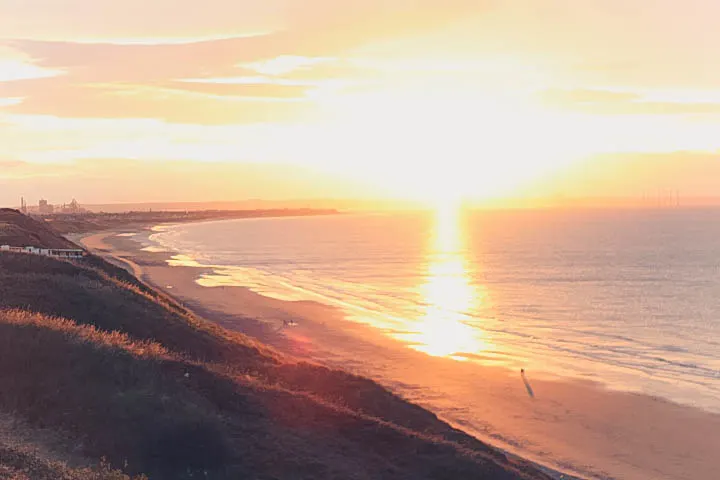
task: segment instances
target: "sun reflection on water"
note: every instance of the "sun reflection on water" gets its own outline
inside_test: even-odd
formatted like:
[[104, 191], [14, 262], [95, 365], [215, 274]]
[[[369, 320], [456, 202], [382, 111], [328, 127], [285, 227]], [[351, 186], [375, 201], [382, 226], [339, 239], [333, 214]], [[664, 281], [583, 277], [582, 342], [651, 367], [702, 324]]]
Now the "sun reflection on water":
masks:
[[413, 348], [433, 356], [451, 357], [458, 360], [466, 360], [468, 355], [477, 354], [488, 349], [489, 343], [483, 331], [479, 327], [469, 325], [470, 318], [467, 313], [477, 309], [483, 302], [484, 294], [471, 282], [465, 255], [465, 240], [461, 226], [460, 207], [454, 204], [437, 208], [433, 242], [428, 250], [426, 283], [419, 288], [424, 302], [424, 313], [411, 325], [411, 333], [404, 338]]

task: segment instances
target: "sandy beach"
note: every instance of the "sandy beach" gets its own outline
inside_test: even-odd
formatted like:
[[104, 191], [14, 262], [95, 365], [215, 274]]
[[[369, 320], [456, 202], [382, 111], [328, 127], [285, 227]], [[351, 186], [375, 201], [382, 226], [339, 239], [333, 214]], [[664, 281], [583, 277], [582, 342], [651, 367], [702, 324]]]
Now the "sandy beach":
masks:
[[248, 334], [293, 355], [314, 360], [372, 378], [409, 400], [429, 409], [445, 420], [482, 440], [546, 466], [586, 478], [655, 480], [706, 479], [715, 478], [720, 470], [720, 415], [642, 395], [608, 390], [589, 382], [551, 380], [526, 372], [535, 396], [530, 397], [519, 372], [430, 356], [411, 350], [368, 327], [346, 320], [341, 312], [331, 307], [312, 302], [288, 302], [261, 296], [243, 287], [221, 286], [211, 288], [200, 286], [195, 280], [208, 269], [168, 265], [169, 253], [142, 251], [142, 245], [127, 235], [133, 231], [114, 230], [89, 235], [78, 239], [90, 250], [127, 269], [146, 282], [166, 292], [200, 315], [225, 327]]

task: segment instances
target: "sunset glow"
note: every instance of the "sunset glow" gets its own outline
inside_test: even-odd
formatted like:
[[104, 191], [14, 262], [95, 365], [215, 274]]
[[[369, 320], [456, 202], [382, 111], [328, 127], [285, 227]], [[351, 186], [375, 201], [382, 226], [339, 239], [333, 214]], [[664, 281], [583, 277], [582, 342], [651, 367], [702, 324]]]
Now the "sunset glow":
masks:
[[481, 329], [470, 325], [467, 313], [479, 307], [479, 303], [486, 301], [484, 294], [471, 285], [471, 277], [465, 257], [465, 248], [458, 206], [450, 203], [438, 207], [435, 219], [435, 237], [428, 249], [428, 270], [426, 276], [426, 283], [420, 287], [424, 309], [422, 316], [414, 321], [409, 328], [414, 333], [398, 336], [403, 340], [409, 343], [412, 348], [433, 356], [444, 357], [451, 357], [457, 360], [464, 360], [466, 355], [476, 355], [489, 348], [489, 344]]
[[[29, 4], [0, 0], [0, 141], [4, 147], [0, 160], [2, 202], [16, 202], [20, 195], [58, 199], [71, 194], [87, 202], [238, 200], [249, 198], [366, 198], [419, 201], [434, 204], [456, 196], [479, 201], [564, 195], [575, 197], [630, 197], [662, 189], [681, 190], [688, 196], [709, 197], [717, 194], [705, 179], [719, 175], [720, 125], [720, 70], [714, 56], [720, 35], [710, 20], [720, 13], [715, 3], [695, 0], [681, 6], [673, 1], [622, 0], [565, 2], [560, 0], [483, 2], [420, 0], [410, 8], [393, 2], [268, 1], [259, 6], [255, 2], [220, 0], [175, 3], [130, 1], [120, 10], [110, 1], [71, 0], [62, 10], [49, 0]], [[603, 166], [623, 159], [622, 173], [613, 181], [596, 182], [585, 172], [610, 172]], [[123, 191], [101, 187], [136, 180], [140, 168], [148, 178]], [[660, 180], [654, 173], [653, 158], [667, 166], [673, 172]], [[248, 181], [248, 168], [280, 183]], [[687, 161], [701, 165], [702, 174], [685, 172]], [[158, 182], [165, 175], [173, 175], [174, 182]], [[37, 17], [38, 8], [50, 13]]]
[[679, 480], [720, 477], [720, 70], [720, 0], [0, 0], [0, 478], [134, 480], [273, 478], [307, 480], [350, 478], [530, 480], [575, 479]]

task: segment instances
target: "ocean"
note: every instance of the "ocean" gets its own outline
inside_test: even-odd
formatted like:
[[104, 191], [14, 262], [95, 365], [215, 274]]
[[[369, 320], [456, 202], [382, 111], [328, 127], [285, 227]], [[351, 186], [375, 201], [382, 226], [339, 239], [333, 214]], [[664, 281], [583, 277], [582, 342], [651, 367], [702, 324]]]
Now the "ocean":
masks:
[[458, 211], [449, 207], [434, 212], [355, 214], [312, 217], [249, 219], [161, 227], [150, 238], [155, 244], [215, 270], [198, 280], [203, 286], [234, 285], [248, 287], [260, 294], [286, 300], [310, 300], [338, 307], [352, 321], [362, 323], [422, 354], [451, 359], [461, 364], [473, 363], [517, 370], [524, 368], [540, 376], [594, 381], [610, 389], [641, 393], [720, 413], [720, 209], [541, 211]]

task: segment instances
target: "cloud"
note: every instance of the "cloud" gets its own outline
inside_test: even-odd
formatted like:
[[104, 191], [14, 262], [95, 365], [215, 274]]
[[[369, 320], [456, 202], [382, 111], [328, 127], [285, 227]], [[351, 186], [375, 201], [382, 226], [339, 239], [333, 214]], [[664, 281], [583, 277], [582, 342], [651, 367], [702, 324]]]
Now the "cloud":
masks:
[[0, 160], [0, 181], [33, 181], [39, 178], [58, 177], [62, 177], [64, 172], [64, 167], [61, 165], [50, 165], [31, 163], [18, 160]]
[[12, 82], [21, 80], [51, 77], [62, 75], [64, 72], [60, 70], [55, 70], [39, 67], [30, 56], [18, 50], [0, 45], [0, 83], [5, 82]]
[[[187, 44], [157, 45], [140, 45], [86, 44], [74, 42], [57, 42], [22, 40], [7, 40], [6, 45], [23, 52], [28, 56], [35, 59], [36, 63], [45, 68], [65, 70], [70, 78], [77, 82], [149, 82], [194, 76], [220, 76], [238, 72], [236, 66], [243, 56], [248, 57], [263, 56], [259, 47], [265, 42], [255, 38], [235, 38], [226, 40], [206, 41]], [[250, 50], [258, 53], [249, 54]]]
[[0, 130], [0, 140], [5, 158], [35, 162], [60, 163], [82, 158], [109, 158], [114, 156], [152, 161], [157, 160], [182, 159], [204, 161], [272, 161], [278, 158], [277, 152], [287, 151], [288, 137], [285, 143], [277, 141], [276, 135], [289, 135], [274, 125], [270, 127], [262, 124], [254, 125], [206, 125], [171, 123], [156, 119], [120, 118], [65, 118], [43, 115], [6, 115], [0, 119], [6, 123]]
[[77, 84], [70, 78], [58, 79], [41, 79], [15, 83], [5, 88], [4, 92], [24, 100], [7, 103], [5, 110], [13, 114], [34, 115], [47, 115], [69, 118], [100, 118], [131, 119], [153, 118], [169, 122], [214, 125], [218, 124], [251, 123], [273, 120], [288, 121], [299, 117], [308, 106], [285, 101], [303, 98], [308, 87], [266, 84], [224, 85], [218, 84], [195, 84], [172, 81], [158, 82], [149, 85], [135, 84]]
[[21, 98], [0, 98], [0, 108], [5, 107], [17, 105], [21, 103], [22, 103], [23, 99]]
[[110, 0], [0, 0], [0, 31], [4, 37], [19, 37], [50, 40], [77, 38], [84, 40], [130, 39], [166, 37], [175, 38], [191, 38], [222, 34], [228, 36], [264, 31], [278, 25], [277, 12], [285, 0], [265, 0], [261, 2], [250, 0], [153, 0], [149, 2], [142, 0], [125, 0], [121, 2]]
[[[90, 70], [88, 74], [107, 75], [113, 79], [124, 80], [123, 74], [132, 74], [136, 71], [159, 71], [174, 77], [184, 77], [199, 67], [212, 71], [211, 75], [218, 76], [217, 67], [282, 58], [321, 58], [379, 40], [432, 30], [483, 10], [478, 0], [420, 0], [392, 2], [369, 0], [363, 2], [326, 0], [286, 0], [277, 4], [275, 17], [282, 27], [256, 36], [240, 36], [208, 41], [191, 41], [187, 43], [143, 45], [77, 42], [77, 32], [68, 32], [64, 40], [41, 41], [18, 33], [19, 40], [12, 40], [13, 29], [0, 28], [9, 45], [41, 60], [42, 66], [53, 67], [82, 68]], [[212, 31], [223, 31], [223, 23], [239, 21], [233, 15], [243, 18], [242, 9], [252, 11], [256, 2], [229, 0], [211, 0], [215, 7], [204, 2], [184, 0], [185, 10], [167, 0], [152, 2], [169, 4], [161, 9], [136, 0], [123, 2], [122, 11], [132, 11], [134, 6], [143, 13], [133, 23], [146, 22], [146, 35], [161, 37], [158, 29], [165, 28], [183, 30], [183, 20], [188, 11], [212, 12]], [[107, 4], [110, 0], [71, 0], [89, 18], [99, 4]], [[106, 5], [104, 14], [97, 12], [97, 19], [104, 18], [114, 7]], [[112, 29], [113, 18], [102, 24], [103, 30]], [[38, 3], [57, 3], [52, 0], [29, 0]], [[167, 10], [174, 10], [179, 15], [167, 16]], [[65, 6], [64, 10], [72, 12], [73, 6]]]
[[[346, 63], [330, 60], [342, 52], [390, 34], [389, 30], [384, 33], [371, 23], [372, 13], [384, 11], [380, 4], [375, 4], [376, 11], [366, 6], [360, 9], [360, 17], [351, 17], [349, 13], [336, 10], [323, 28], [309, 29], [307, 25], [315, 25], [319, 20], [308, 18], [306, 23], [300, 22], [298, 28], [266, 35], [177, 44], [142, 45], [92, 44], [64, 41], [8, 40], [5, 44], [32, 59], [36, 68], [45, 71], [63, 71], [63, 77], [41, 81], [36, 79], [19, 82], [3, 91], [3, 96], [24, 97], [24, 101], [13, 110], [18, 113], [79, 117], [159, 118], [169, 121], [203, 123], [249, 123], [293, 118], [302, 108], [277, 105], [278, 101], [303, 98], [314, 81], [300, 78], [304, 75], [327, 76], [338, 80], [351, 71]], [[223, 85], [212, 79], [257, 78], [259, 72], [274, 76], [277, 80], [250, 82]], [[239, 96], [267, 100], [267, 105], [239, 105]], [[420, 13], [417, 18], [425, 18], [426, 22], [410, 23], [401, 31], [413, 31], [421, 25], [429, 26], [428, 19]], [[401, 12], [395, 10], [378, 16], [377, 22], [388, 21], [387, 16], [394, 18]], [[184, 79], [206, 80], [205, 82], [179, 83]], [[221, 97], [227, 97], [232, 103], [225, 108]]]
[[22, 162], [14, 160], [0, 160], [0, 172], [8, 170], [8, 169], [20, 167], [26, 165], [24, 162]]
[[708, 101], [702, 101], [702, 94], [695, 94], [695, 100], [687, 101], [681, 98], [675, 101], [663, 100], [662, 96], [654, 98], [646, 93], [629, 91], [590, 89], [576, 89], [572, 90], [552, 89], [543, 91], [538, 94], [539, 98], [546, 106], [585, 113], [608, 115], [684, 115], [707, 114], [720, 114], [720, 102], [717, 95], [708, 95]]
[[167, 82], [163, 84], [162, 88], [173, 90], [180, 92], [195, 92], [215, 96], [221, 96], [245, 98], [288, 100], [297, 99], [303, 99], [311, 85], [303, 84], [288, 84], [259, 81], [251, 78], [247, 83], [220, 82]]
[[263, 75], [281, 75], [300, 70], [306, 70], [315, 65], [332, 62], [336, 59], [325, 57], [308, 57], [293, 55], [282, 55], [268, 60], [252, 63], [245, 64], [244, 67], [249, 68]]
[[[323, 174], [309, 168], [279, 164], [242, 164], [211, 162], [202, 163], [183, 161], [146, 162], [119, 158], [92, 158], [59, 165], [24, 163], [18, 166], [13, 175], [3, 175], [4, 170], [0, 170], [0, 203], [18, 201], [21, 195], [33, 202], [38, 198], [45, 198], [55, 203], [66, 201], [73, 197], [84, 203], [129, 203], [137, 201], [202, 201], [243, 200], [249, 198], [277, 199], [323, 197], [351, 198], [366, 193], [362, 186], [353, 181], [343, 180]], [[172, 188], [158, 188], [159, 185], [172, 185]], [[121, 183], [123, 188], [116, 188]]]
[[585, 89], [575, 89], [571, 90], [565, 89], [550, 89], [540, 93], [541, 99], [551, 104], [570, 105], [608, 103], [624, 103], [633, 102], [639, 99], [640, 95], [634, 92]]
[[640, 199], [645, 196], [654, 198], [661, 192], [679, 192], [686, 197], [718, 197], [717, 180], [720, 176], [720, 151], [716, 153], [674, 152], [662, 154], [649, 153], [643, 154], [612, 154], [595, 156], [574, 164], [550, 178], [545, 179], [535, 185], [536, 193], [545, 194], [562, 194], [569, 197], [615, 196]]

